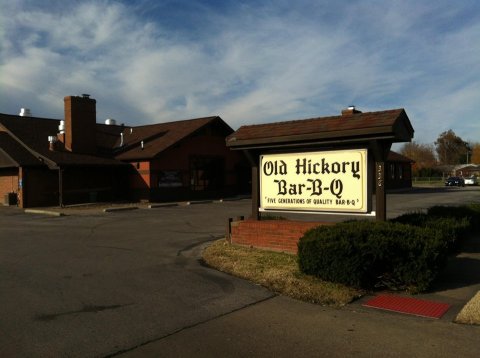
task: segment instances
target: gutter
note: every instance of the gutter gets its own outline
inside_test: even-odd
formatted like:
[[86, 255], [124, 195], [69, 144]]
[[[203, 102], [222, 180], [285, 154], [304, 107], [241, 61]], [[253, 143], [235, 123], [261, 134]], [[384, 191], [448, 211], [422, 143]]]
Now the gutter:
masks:
[[59, 165], [58, 170], [58, 183], [59, 201], [59, 205], [62, 209], [64, 207], [63, 198], [63, 173], [64, 169], [62, 169]]

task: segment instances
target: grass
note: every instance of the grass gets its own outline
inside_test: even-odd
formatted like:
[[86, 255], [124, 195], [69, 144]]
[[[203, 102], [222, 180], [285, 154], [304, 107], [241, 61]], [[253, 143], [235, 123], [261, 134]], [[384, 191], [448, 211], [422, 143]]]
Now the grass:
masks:
[[364, 292], [339, 284], [323, 281], [312, 276], [301, 273], [298, 267], [296, 255], [267, 251], [251, 248], [232, 245], [223, 239], [215, 242], [204, 250], [203, 257], [206, 263], [216, 269], [261, 285], [277, 293], [304, 301], [323, 305], [342, 306], [363, 295]]
[[454, 321], [458, 323], [471, 324], [480, 325], [480, 290], [463, 308], [458, 315]]

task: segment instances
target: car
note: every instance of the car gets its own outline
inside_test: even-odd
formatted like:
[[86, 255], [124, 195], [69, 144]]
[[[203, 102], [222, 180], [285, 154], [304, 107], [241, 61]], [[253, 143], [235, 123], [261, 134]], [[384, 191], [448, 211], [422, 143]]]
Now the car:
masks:
[[464, 179], [460, 177], [449, 177], [445, 182], [445, 186], [464, 186], [465, 184]]
[[464, 179], [464, 184], [467, 185], [478, 185], [478, 180], [476, 176], [473, 175]]

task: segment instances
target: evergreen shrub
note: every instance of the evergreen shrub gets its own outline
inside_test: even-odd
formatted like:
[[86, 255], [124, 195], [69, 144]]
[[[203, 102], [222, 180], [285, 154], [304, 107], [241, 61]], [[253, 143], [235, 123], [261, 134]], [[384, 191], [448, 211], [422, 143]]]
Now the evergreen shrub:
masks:
[[433, 206], [425, 213], [408, 213], [388, 222], [356, 221], [341, 223], [334, 226], [321, 226], [308, 231], [298, 242], [298, 261], [301, 271], [318, 277], [324, 280], [341, 283], [355, 287], [370, 289], [377, 287], [387, 287], [393, 289], [409, 289], [413, 291], [423, 291], [427, 289], [446, 264], [448, 255], [456, 251], [464, 237], [469, 233], [480, 229], [480, 204], [471, 204], [463, 206]]
[[470, 230], [471, 230], [472, 226], [471, 218], [464, 216], [465, 217], [459, 216], [459, 218], [443, 216], [437, 216], [421, 213], [408, 213], [410, 214], [405, 214], [392, 220], [394, 222], [416, 226], [418, 227], [429, 228], [436, 231], [436, 239], [445, 242], [447, 245], [450, 253], [453, 253], [457, 251], [460, 245], [461, 241]]

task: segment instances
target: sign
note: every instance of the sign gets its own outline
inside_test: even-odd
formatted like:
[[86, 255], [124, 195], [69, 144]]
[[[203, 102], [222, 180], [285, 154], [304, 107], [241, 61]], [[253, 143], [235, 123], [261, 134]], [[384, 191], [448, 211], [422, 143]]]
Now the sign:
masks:
[[158, 186], [160, 188], [182, 187], [181, 173], [177, 171], [161, 171], [160, 173], [159, 171]]
[[368, 153], [367, 149], [348, 150], [260, 155], [260, 210], [323, 211], [365, 213], [369, 210], [369, 200], [367, 191]]

